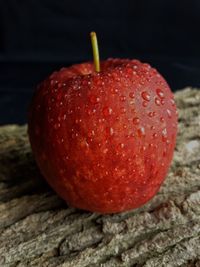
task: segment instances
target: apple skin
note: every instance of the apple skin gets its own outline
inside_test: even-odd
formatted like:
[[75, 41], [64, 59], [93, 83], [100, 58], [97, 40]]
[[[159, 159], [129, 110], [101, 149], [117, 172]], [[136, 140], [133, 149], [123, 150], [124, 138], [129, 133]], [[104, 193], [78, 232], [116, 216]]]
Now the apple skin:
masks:
[[77, 64], [54, 73], [39, 85], [31, 103], [29, 115], [28, 131], [33, 152], [38, 165], [43, 175], [52, 188], [71, 206], [85, 210], [103, 213], [112, 213], [124, 211], [139, 207], [148, 201], [156, 194], [166, 175], [171, 162], [175, 145], [177, 130], [177, 112], [172, 92], [164, 79], [154, 68], [137, 60], [119, 59], [109, 59], [101, 62], [101, 72], [95, 72], [92, 63]]

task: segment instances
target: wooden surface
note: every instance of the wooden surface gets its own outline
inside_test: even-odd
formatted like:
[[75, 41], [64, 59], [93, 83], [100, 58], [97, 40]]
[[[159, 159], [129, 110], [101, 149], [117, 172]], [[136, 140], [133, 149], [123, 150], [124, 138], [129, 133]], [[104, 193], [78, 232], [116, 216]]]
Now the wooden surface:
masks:
[[28, 140], [26, 126], [20, 126], [12, 125], [0, 127], [0, 263], [0, 267], [15, 266], [19, 267], [26, 266], [70, 267], [99, 266], [103, 267], [120, 266], [143, 266], [148, 267], [159, 266], [200, 266], [200, 91], [188, 88], [176, 93], [176, 101], [179, 111], [179, 133], [173, 163], [167, 178], [157, 195], [147, 204], [139, 209], [119, 214], [102, 216], [98, 214], [81, 211], [69, 207], [52, 191], [41, 177], [33, 159]]

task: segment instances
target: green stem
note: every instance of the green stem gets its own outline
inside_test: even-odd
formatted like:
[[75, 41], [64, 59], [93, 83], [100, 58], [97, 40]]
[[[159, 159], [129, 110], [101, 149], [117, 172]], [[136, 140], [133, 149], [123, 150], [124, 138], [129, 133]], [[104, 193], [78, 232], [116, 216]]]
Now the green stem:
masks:
[[93, 57], [95, 70], [96, 72], [100, 72], [100, 67], [99, 52], [98, 46], [97, 37], [95, 32], [92, 32], [90, 33], [92, 46], [93, 53]]

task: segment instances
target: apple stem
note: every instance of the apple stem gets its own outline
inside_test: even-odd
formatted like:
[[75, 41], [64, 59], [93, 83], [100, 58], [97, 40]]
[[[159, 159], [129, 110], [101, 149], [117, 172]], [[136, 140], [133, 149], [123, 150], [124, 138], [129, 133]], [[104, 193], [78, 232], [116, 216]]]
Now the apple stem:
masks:
[[95, 70], [96, 72], [100, 72], [100, 67], [99, 52], [98, 46], [97, 37], [95, 32], [91, 32], [90, 34], [92, 46], [93, 53], [93, 57]]

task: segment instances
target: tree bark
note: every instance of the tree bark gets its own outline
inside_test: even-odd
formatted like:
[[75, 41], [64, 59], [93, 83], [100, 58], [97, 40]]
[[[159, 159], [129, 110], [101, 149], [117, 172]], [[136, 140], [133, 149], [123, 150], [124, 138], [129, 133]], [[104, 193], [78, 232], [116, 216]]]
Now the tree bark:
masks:
[[0, 266], [19, 267], [25, 266], [64, 267], [82, 267], [89, 266], [114, 267], [143, 266], [148, 267], [159, 266], [200, 266], [200, 90], [187, 88], [176, 93], [175, 97], [179, 112], [179, 132], [173, 162], [166, 180], [157, 194], [152, 200], [142, 207], [131, 211], [112, 215], [101, 215], [96, 213], [84, 212], [68, 206], [51, 190], [39, 173], [32, 155], [27, 135], [27, 126], [10, 125], [0, 127]]

